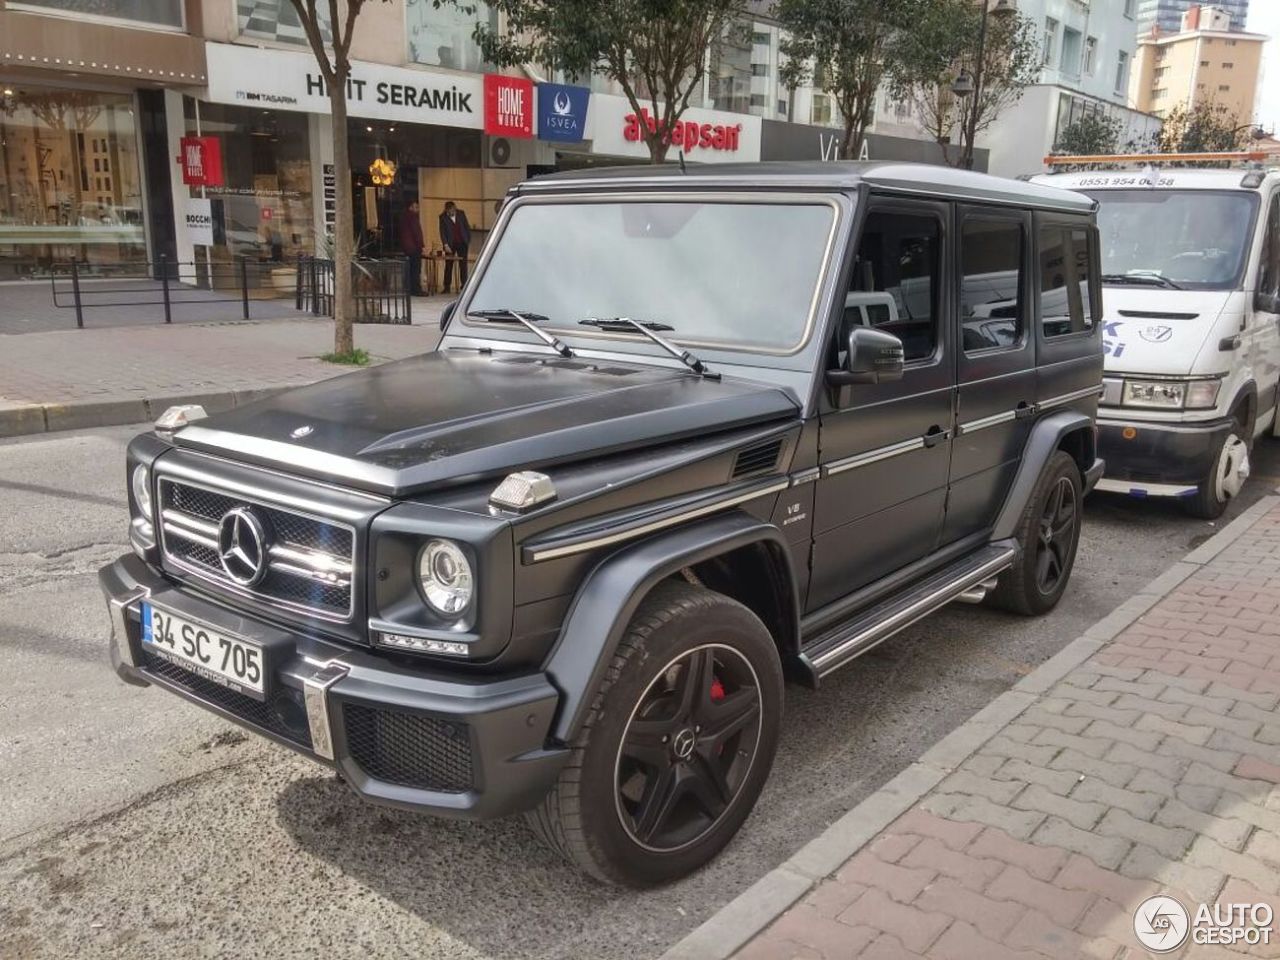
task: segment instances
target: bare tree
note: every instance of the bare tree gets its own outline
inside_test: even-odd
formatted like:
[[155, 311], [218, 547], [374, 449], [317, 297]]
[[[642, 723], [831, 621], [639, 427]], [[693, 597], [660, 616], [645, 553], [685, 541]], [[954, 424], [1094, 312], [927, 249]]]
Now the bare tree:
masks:
[[[339, 357], [349, 357], [354, 352], [353, 329], [354, 304], [353, 291], [354, 226], [347, 116], [348, 83], [351, 75], [350, 52], [356, 21], [367, 0], [320, 0], [328, 5], [320, 8], [316, 0], [291, 0], [319, 66], [331, 108], [336, 199], [334, 226], [335, 297], [334, 302], [334, 353]], [[325, 34], [331, 31], [333, 40], [326, 46]]]

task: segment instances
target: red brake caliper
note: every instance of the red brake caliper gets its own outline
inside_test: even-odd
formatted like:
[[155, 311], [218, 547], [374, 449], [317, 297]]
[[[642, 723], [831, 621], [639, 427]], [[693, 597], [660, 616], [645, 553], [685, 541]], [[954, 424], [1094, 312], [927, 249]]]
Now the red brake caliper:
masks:
[[[713, 703], [721, 701], [725, 698], [726, 694], [723, 684], [719, 678], [713, 676], [713, 679], [710, 690], [710, 697]], [[722, 754], [724, 747], [722, 743], [718, 752]]]

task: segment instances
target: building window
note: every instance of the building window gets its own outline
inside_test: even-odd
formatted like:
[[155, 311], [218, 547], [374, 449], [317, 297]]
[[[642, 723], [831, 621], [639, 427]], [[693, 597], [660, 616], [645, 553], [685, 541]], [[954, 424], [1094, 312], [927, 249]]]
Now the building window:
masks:
[[[235, 0], [240, 35], [245, 38], [296, 44], [304, 47], [309, 43], [292, 3], [257, 0]], [[326, 43], [331, 43], [332, 36], [326, 4], [319, 2], [316, 6], [322, 36]]]
[[21, 0], [21, 3], [10, 3], [9, 8], [34, 7], [73, 14], [78, 17], [87, 15], [132, 21], [171, 28], [182, 28], [184, 24], [183, 10], [184, 0]]
[[1218, 86], [1218, 92], [1229, 92], [1231, 88], [1230, 89], [1230, 85], [1222, 84]]
[[1070, 28], [1065, 28], [1063, 34], [1061, 57], [1061, 66], [1063, 71], [1073, 76], [1079, 76], [1082, 53], [1082, 36], [1080, 32]]
[[1227, 46], [1237, 46], [1238, 41], [1230, 39], [1225, 41]]
[[1163, 100], [1167, 94], [1167, 88], [1158, 88], [1153, 90], [1152, 91], [1152, 99], [1155, 101]]
[[1118, 55], [1115, 79], [1115, 91], [1118, 95], [1124, 93], [1127, 87], [1128, 79], [1129, 57], [1126, 51], [1120, 51]]
[[1154, 77], [1157, 79], [1162, 79], [1167, 76], [1171, 68], [1166, 66], [1158, 68], [1154, 71]]
[[755, 77], [764, 77], [769, 75], [769, 67], [767, 63], [751, 63], [751, 75]]
[[1086, 76], [1091, 76], [1095, 75], [1097, 46], [1097, 39], [1094, 37], [1088, 37], [1085, 42], [1084, 51], [1083, 70]]
[[766, 32], [754, 31], [752, 34], [752, 43], [756, 45], [770, 45], [770, 35]]
[[410, 62], [482, 73], [486, 68], [482, 54], [472, 35], [478, 22], [486, 23], [491, 27], [497, 27], [497, 16], [483, 3], [470, 4], [472, 11], [444, 3], [437, 9], [430, 0], [406, 0], [405, 7], [408, 58]]
[[1234, 65], [1234, 62], [1223, 62], [1221, 65], [1222, 69], [1226, 70], [1233, 69]]
[[750, 94], [750, 107], [763, 107], [765, 104], [765, 96], [762, 94]]
[[788, 115], [788, 106], [787, 101], [780, 99], [777, 102], [777, 113], [784, 117]]
[[[139, 165], [131, 95], [31, 87], [11, 83], [0, 116], [3, 132], [0, 142], [0, 280], [27, 279], [47, 276], [52, 268], [79, 259], [83, 273], [103, 275], [133, 271], [146, 259]], [[111, 161], [97, 171], [114, 171], [114, 176], [94, 176], [90, 155], [99, 143]]]
[[1045, 19], [1045, 29], [1043, 43], [1043, 63], [1047, 66], [1052, 66], [1055, 58], [1058, 21], [1050, 17]]
[[1198, 63], [1201, 68], [1207, 68], [1211, 63], [1207, 60], [1202, 60]]
[[821, 93], [814, 93], [811, 111], [811, 122], [817, 125], [830, 125], [832, 121], [832, 107], [829, 95]]

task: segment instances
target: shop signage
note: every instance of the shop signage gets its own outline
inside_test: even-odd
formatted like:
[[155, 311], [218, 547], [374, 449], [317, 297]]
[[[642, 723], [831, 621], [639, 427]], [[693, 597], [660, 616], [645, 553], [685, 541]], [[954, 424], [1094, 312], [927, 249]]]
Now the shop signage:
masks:
[[[699, 108], [687, 109], [667, 135], [671, 147], [667, 159], [674, 160], [680, 150], [690, 162], [719, 162], [752, 161], [760, 159], [761, 117]], [[658, 123], [651, 106], [636, 112], [625, 97], [595, 94], [591, 98], [591, 114], [588, 131], [593, 153], [608, 156], [644, 158], [650, 154], [645, 141], [645, 129], [654, 130]]]
[[[397, 67], [354, 61], [346, 86], [348, 114], [353, 117], [478, 129], [484, 128], [483, 83], [479, 75]], [[321, 114], [331, 113], [327, 87], [311, 53], [246, 47], [208, 41], [206, 51], [209, 101], [235, 105]]]
[[538, 121], [538, 137], [543, 140], [565, 142], [578, 142], [584, 139], [590, 94], [589, 88], [551, 83], [539, 83], [537, 87]]
[[484, 78], [484, 92], [485, 106], [484, 131], [488, 134], [512, 138], [532, 138], [534, 118], [533, 109], [533, 82], [525, 78], [488, 74]]
[[[835, 161], [840, 159], [843, 131], [837, 128], [782, 121], [764, 120], [761, 143], [761, 160], [806, 160]], [[932, 140], [869, 134], [865, 138], [858, 160], [919, 162], [940, 165], [946, 163], [941, 147]], [[975, 151], [975, 169], [986, 171], [989, 151], [981, 148]]]
[[212, 216], [211, 201], [207, 199], [194, 198], [187, 200], [184, 216], [184, 222], [189, 242], [194, 245], [214, 246], [213, 220]]
[[219, 187], [224, 185], [220, 143], [216, 137], [208, 136], [181, 138], [179, 162], [182, 170], [183, 183], [189, 186]]

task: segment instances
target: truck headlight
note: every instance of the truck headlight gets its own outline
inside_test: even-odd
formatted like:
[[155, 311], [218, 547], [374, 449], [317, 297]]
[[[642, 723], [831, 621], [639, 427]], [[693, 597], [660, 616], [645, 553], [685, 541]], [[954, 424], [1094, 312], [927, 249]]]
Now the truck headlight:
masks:
[[470, 604], [474, 589], [474, 579], [470, 562], [464, 552], [453, 542], [441, 539], [432, 539], [425, 544], [419, 556], [418, 575], [423, 595], [428, 604], [436, 613], [452, 618], [462, 613]]
[[148, 521], [152, 521], [152, 501], [149, 470], [145, 464], [139, 464], [134, 468], [131, 478], [131, 486], [134, 500], [142, 516]]
[[1210, 409], [1215, 407], [1221, 380], [1124, 380], [1122, 404], [1126, 406], [1169, 409]]

